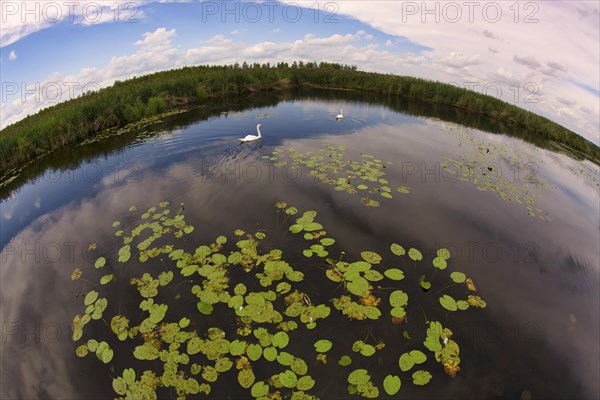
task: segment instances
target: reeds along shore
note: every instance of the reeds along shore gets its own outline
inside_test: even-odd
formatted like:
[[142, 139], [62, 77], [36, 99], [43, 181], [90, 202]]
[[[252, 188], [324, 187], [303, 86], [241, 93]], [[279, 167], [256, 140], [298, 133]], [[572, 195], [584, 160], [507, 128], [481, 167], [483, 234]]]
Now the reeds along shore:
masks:
[[288, 87], [305, 86], [375, 92], [454, 107], [500, 121], [504, 124], [521, 129], [529, 135], [534, 134], [540, 138], [567, 146], [595, 163], [600, 165], [600, 148], [573, 132], [545, 118], [492, 97], [444, 83], [409, 77], [357, 71], [356, 67], [336, 64], [295, 62], [290, 65], [286, 63], [220, 66], [206, 66], [188, 67], [160, 72], [116, 83], [112, 86], [45, 109], [0, 131], [0, 176], [8, 169], [17, 167], [41, 155], [82, 141], [106, 129], [119, 127], [186, 106], [203, 103], [216, 98], [269, 90], [284, 90]]

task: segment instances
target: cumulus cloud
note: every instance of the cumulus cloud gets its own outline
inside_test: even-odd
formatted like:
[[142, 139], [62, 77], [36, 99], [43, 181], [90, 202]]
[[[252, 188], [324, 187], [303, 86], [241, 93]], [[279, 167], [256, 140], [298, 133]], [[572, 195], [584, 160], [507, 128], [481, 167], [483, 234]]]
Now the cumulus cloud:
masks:
[[122, 3], [111, 0], [99, 0], [65, 1], [40, 0], [36, 1], [0, 1], [0, 12], [2, 19], [0, 26], [0, 47], [6, 47], [34, 33], [57, 25], [62, 22], [83, 25], [94, 25], [115, 22], [115, 20], [128, 18], [130, 22], [144, 18], [144, 13], [141, 7], [148, 4], [137, 2], [131, 2], [132, 7], [125, 9]]
[[443, 59], [443, 62], [447, 65], [454, 68], [463, 68], [467, 67], [471, 65], [475, 65], [479, 64], [480, 55], [467, 56], [460, 52], [451, 52], [448, 56]]

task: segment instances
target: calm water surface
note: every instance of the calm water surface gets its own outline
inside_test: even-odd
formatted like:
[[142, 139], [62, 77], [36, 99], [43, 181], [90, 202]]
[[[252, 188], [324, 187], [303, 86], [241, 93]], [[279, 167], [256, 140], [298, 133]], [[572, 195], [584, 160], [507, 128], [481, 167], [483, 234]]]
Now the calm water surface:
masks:
[[[131, 133], [57, 154], [23, 171], [21, 182], [3, 189], [0, 209], [2, 256], [0, 301], [2, 330], [0, 398], [98, 399], [116, 397], [111, 382], [124, 368], [151, 369], [162, 375], [161, 363], [138, 362], [130, 355], [136, 344], [118, 342], [105, 324], [95, 321], [86, 327], [84, 338], [104, 338], [115, 351], [114, 361], [105, 366], [93, 355], [77, 358], [70, 326], [75, 315], [85, 312], [81, 295], [95, 288], [108, 299], [110, 315], [127, 310], [135, 314], [141, 296], [127, 280], [148, 271], [155, 275], [164, 269], [159, 263], [128, 263], [126, 269], [113, 262], [123, 241], [114, 235], [113, 221], [134, 222], [128, 207], [135, 205], [140, 212], [168, 200], [174, 213], [184, 202], [186, 222], [196, 228], [180, 241], [187, 251], [223, 235], [231, 239], [225, 254], [235, 249], [234, 229], [266, 232], [265, 247], [283, 249], [286, 261], [306, 275], [301, 288], [315, 304], [329, 304], [332, 314], [313, 331], [301, 326], [290, 334], [290, 351], [303, 357], [317, 383], [310, 393], [323, 398], [349, 398], [346, 377], [354, 368], [367, 368], [383, 398], [382, 380], [388, 373], [401, 376], [400, 398], [520, 398], [532, 394], [534, 398], [598, 398], [600, 369], [599, 210], [598, 167], [545, 150], [514, 137], [494, 134], [444, 121], [401, 113], [386, 105], [338, 95], [300, 96], [258, 107], [234, 107], [227, 115], [198, 110], [175, 116], [137, 133]], [[325, 260], [303, 256], [303, 240], [277, 227], [275, 202], [284, 201], [302, 211], [317, 210], [317, 219], [336, 242], [330, 253], [345, 251], [348, 262], [358, 260], [363, 249], [383, 255], [382, 265], [405, 269], [406, 281], [381, 280], [374, 294], [382, 298], [382, 317], [377, 321], [348, 321], [329, 301], [345, 293], [344, 288], [324, 277]], [[363, 163], [369, 154], [385, 163], [385, 178], [394, 198], [372, 193], [366, 196], [379, 202], [380, 207], [365, 207], [360, 201], [366, 194], [341, 192], [307, 174], [310, 169], [278, 165], [270, 159], [275, 148], [292, 148], [301, 153], [324, 150], [328, 146], [344, 146], [344, 158]], [[453, 338], [460, 346], [461, 371], [451, 379], [422, 345], [426, 320], [437, 320], [454, 332]], [[447, 313], [437, 301], [451, 271], [461, 271], [471, 278], [488, 307]], [[186, 314], [192, 321], [190, 328], [202, 334], [210, 326], [228, 326], [234, 338], [237, 321], [216, 312], [208, 317], [198, 313], [193, 297], [174, 301], [175, 291], [164, 291], [161, 296], [172, 296], [166, 320], [176, 322]], [[430, 383], [422, 387], [411, 384], [411, 373], [398, 369], [398, 356], [417, 347], [429, 355], [423, 367], [434, 375]], [[391, 288], [398, 287], [410, 294], [407, 321], [400, 325], [390, 324], [387, 301]], [[214, 383], [209, 398], [250, 398], [249, 392], [238, 387], [232, 370]], [[116, 280], [103, 287], [71, 279], [72, 270], [81, 268], [84, 278], [96, 283], [105, 272], [93, 267], [98, 256], [105, 255]], [[425, 259], [415, 267], [390, 254], [389, 247], [394, 242], [421, 250]], [[367, 358], [351, 351], [352, 342], [369, 338], [370, 343], [384, 341], [386, 348]], [[334, 341], [327, 366], [315, 360], [314, 341], [325, 338]], [[447, 247], [452, 254], [447, 269], [432, 275], [431, 263], [439, 247]], [[279, 364], [255, 363], [257, 380], [285, 370]], [[261, 142], [240, 145], [237, 138], [254, 133], [257, 123], [263, 124]], [[427, 294], [408, 282], [425, 272], [433, 287]], [[353, 365], [343, 368], [336, 363], [344, 353], [353, 357]], [[473, 178], [459, 179], [455, 172], [473, 169]], [[182, 281], [174, 262], [163, 256], [178, 281]], [[504, 198], [509, 193], [518, 194], [523, 204]], [[159, 397], [176, 398], [175, 392], [160, 392]], [[398, 193], [399, 186], [408, 186], [410, 194]], [[333, 119], [343, 107], [344, 121]], [[525, 198], [534, 202], [529, 216]], [[487, 191], [480, 190], [485, 178], [490, 185]], [[89, 243], [97, 243], [96, 250], [87, 252]], [[406, 329], [413, 340], [401, 335]], [[263, 290], [257, 283], [250, 290]]]

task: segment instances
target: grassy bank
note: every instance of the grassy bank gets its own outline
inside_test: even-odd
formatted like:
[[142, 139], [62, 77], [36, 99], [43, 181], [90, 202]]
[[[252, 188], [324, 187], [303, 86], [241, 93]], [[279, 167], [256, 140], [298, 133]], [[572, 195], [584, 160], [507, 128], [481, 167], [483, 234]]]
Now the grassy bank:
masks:
[[301, 85], [318, 87], [347, 89], [380, 93], [455, 107], [496, 120], [547, 140], [551, 140], [574, 149], [596, 163], [600, 163], [600, 149], [573, 132], [545, 118], [494, 98], [446, 84], [409, 77], [361, 72], [352, 67], [326, 63], [288, 64], [281, 63], [277, 65], [207, 66], [189, 67], [161, 72], [116, 83], [112, 86], [45, 109], [0, 131], [0, 177], [9, 169], [23, 164], [41, 155], [85, 140], [108, 128], [120, 127], [146, 118], [193, 104], [201, 104], [216, 98], [268, 90], [282, 90], [289, 86]]

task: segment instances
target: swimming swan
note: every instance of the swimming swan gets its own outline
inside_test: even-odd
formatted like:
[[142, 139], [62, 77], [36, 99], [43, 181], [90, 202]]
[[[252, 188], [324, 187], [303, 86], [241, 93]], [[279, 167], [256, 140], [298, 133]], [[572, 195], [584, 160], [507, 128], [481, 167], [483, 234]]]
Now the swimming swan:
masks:
[[256, 129], [257, 129], [258, 136], [252, 135], [248, 135], [243, 138], [238, 139], [242, 142], [248, 142], [257, 140], [261, 138], [261, 133], [260, 128], [263, 126], [260, 124], [258, 124]]
[[341, 113], [336, 116], [336, 120], [343, 119], [343, 109], [341, 109], [340, 112]]

